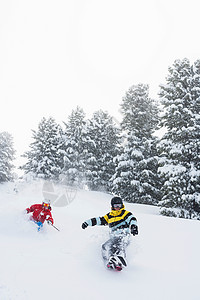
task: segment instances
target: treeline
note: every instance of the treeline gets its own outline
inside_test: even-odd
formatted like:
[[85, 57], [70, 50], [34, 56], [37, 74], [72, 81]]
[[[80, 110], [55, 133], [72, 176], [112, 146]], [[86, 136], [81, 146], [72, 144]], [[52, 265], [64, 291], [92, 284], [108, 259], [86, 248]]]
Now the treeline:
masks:
[[[115, 123], [112, 117], [106, 112], [100, 110], [94, 113], [91, 119], [87, 119], [83, 110], [79, 107], [73, 110], [67, 121], [61, 126], [55, 122], [54, 118], [43, 118], [39, 124], [37, 132], [33, 130], [33, 141], [30, 146], [30, 150], [23, 155], [27, 158], [26, 164], [21, 167], [27, 175], [31, 173], [33, 177], [53, 180], [80, 187], [86, 186], [91, 190], [112, 192], [119, 195], [128, 202], [159, 205], [163, 215], [196, 219], [200, 220], [200, 59], [191, 64], [188, 59], [175, 61], [169, 69], [165, 84], [161, 85], [157, 101], [150, 98], [148, 85], [142, 84], [134, 85], [126, 92], [121, 104], [122, 120], [120, 125]], [[0, 141], [0, 155], [8, 149], [10, 154], [6, 161], [12, 161], [14, 153], [11, 146], [11, 137], [7, 134], [9, 147], [3, 147], [3, 140]], [[1, 167], [1, 174], [6, 173], [5, 169], [10, 171], [13, 166], [2, 163], [7, 156], [2, 154]], [[156, 134], [157, 129], [165, 129], [164, 134], [160, 139]], [[11, 180], [12, 176], [0, 177], [1, 182]]]

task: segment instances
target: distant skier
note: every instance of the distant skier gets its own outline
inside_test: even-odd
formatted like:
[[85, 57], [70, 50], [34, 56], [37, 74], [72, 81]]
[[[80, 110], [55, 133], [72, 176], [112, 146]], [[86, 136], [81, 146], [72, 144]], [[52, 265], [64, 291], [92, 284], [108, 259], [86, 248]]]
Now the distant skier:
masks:
[[111, 211], [104, 216], [90, 219], [86, 221], [82, 224], [83, 230], [89, 226], [102, 225], [108, 225], [110, 229], [110, 239], [102, 245], [102, 254], [103, 258], [106, 263], [107, 267], [110, 269], [122, 270], [123, 267], [127, 266], [126, 259], [125, 261], [126, 254], [125, 250], [128, 245], [130, 241], [130, 233], [134, 236], [138, 234], [137, 220], [131, 212], [126, 211], [122, 199], [119, 197], [113, 197], [111, 200]]
[[29, 207], [31, 208], [26, 208], [26, 212], [28, 213], [32, 213], [32, 215], [30, 218], [30, 220], [34, 221], [38, 226], [38, 231], [40, 231], [43, 226], [43, 224], [45, 221], [46, 220], [48, 224], [53, 225], [54, 221], [52, 216], [51, 211], [50, 201], [45, 199], [42, 203], [43, 204], [35, 204], [31, 206]]

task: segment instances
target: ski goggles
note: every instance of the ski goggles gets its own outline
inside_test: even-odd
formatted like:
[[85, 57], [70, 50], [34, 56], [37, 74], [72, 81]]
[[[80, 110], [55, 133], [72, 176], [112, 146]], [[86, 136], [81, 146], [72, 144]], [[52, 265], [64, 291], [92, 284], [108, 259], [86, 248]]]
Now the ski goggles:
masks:
[[46, 203], [43, 203], [43, 207], [47, 207], [47, 209], [50, 205]]
[[113, 208], [122, 208], [122, 204], [113, 204]]

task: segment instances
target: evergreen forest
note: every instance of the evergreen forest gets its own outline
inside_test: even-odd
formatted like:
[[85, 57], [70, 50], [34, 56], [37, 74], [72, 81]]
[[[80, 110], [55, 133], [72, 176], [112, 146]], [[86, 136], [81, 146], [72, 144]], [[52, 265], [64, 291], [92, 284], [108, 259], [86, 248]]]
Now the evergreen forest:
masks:
[[[131, 86], [125, 94], [120, 105], [120, 109], [122, 116], [122, 120], [119, 124], [109, 113], [100, 109], [94, 113], [90, 119], [86, 118], [86, 114], [81, 107], [76, 107], [62, 124], [57, 124], [53, 116], [41, 120], [36, 131], [32, 129], [32, 142], [29, 146], [29, 150], [22, 155], [26, 158], [26, 163], [19, 168], [34, 179], [40, 178], [57, 182], [80, 188], [86, 188], [93, 191], [102, 191], [118, 195], [128, 202], [160, 206], [161, 215], [200, 220], [200, 59], [191, 64], [187, 58], [181, 60], [177, 60], [169, 67], [166, 82], [160, 85], [157, 99], [150, 99], [149, 94], [149, 88], [148, 84], [139, 83]], [[0, 183], [14, 180], [14, 167], [15, 151], [13, 145], [13, 137], [7, 132], [0, 132]], [[157, 134], [163, 132], [161, 136]]]

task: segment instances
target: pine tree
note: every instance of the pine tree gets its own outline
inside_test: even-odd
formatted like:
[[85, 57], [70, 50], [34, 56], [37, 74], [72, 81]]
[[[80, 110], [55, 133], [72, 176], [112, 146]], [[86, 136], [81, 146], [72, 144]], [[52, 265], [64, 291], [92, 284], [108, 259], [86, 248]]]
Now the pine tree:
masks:
[[30, 146], [30, 151], [27, 151], [24, 155], [27, 159], [27, 163], [20, 168], [25, 171], [26, 175], [28, 173], [34, 174], [32, 175], [39, 178], [58, 180], [60, 174], [63, 167], [63, 160], [62, 137], [62, 129], [55, 121], [51, 116], [47, 119], [43, 117], [41, 121], [38, 126], [38, 131], [33, 130], [33, 136], [34, 142]]
[[87, 128], [87, 133], [90, 139], [88, 139], [87, 170], [87, 184], [90, 189], [98, 191], [99, 190], [110, 191], [111, 189], [112, 183], [111, 179], [114, 173], [115, 168], [115, 164], [113, 158], [118, 154], [119, 150], [119, 143], [120, 141], [119, 130], [114, 122], [112, 117], [106, 112], [99, 110], [93, 114], [93, 117], [89, 120]]
[[200, 145], [199, 139], [200, 135], [199, 117], [200, 111], [200, 64], [198, 60], [192, 67], [188, 59], [184, 59], [175, 61], [172, 67], [169, 68], [169, 76], [166, 78], [167, 84], [160, 86], [160, 94], [161, 101], [164, 107], [164, 112], [161, 123], [167, 130], [162, 139], [159, 145], [159, 151], [161, 156], [159, 169], [164, 181], [162, 189], [161, 213], [165, 215], [189, 218], [200, 218], [200, 208], [199, 204], [200, 200], [200, 165], [199, 161]]
[[68, 121], [65, 125], [64, 136], [65, 134], [65, 144], [64, 149], [65, 153], [64, 158], [64, 166], [62, 172], [64, 178], [65, 183], [76, 186], [81, 187], [85, 184], [85, 158], [87, 154], [86, 142], [87, 140], [86, 127], [85, 114], [83, 110], [78, 106], [76, 109], [72, 111], [71, 115], [69, 116]]
[[193, 101], [192, 108], [194, 120], [195, 125], [193, 129], [193, 141], [191, 151], [193, 155], [193, 163], [191, 172], [192, 174], [192, 181], [195, 187], [195, 192], [193, 202], [194, 200], [194, 210], [199, 213], [200, 213], [200, 163], [199, 155], [200, 151], [200, 60], [197, 60], [192, 67], [192, 73], [193, 75], [191, 87], [192, 92], [192, 97]]
[[0, 183], [1, 183], [14, 180], [13, 179], [13, 172], [12, 172], [14, 167], [13, 163], [15, 151], [13, 145], [13, 139], [11, 135], [7, 132], [1, 132], [0, 135]]
[[126, 133], [126, 138], [124, 145], [123, 153], [116, 158], [117, 163], [116, 172], [113, 178], [114, 192], [122, 196], [125, 201], [132, 202], [153, 204], [157, 204], [159, 200], [159, 181], [157, 175], [157, 167], [158, 167], [156, 146], [157, 138], [153, 136], [158, 120], [158, 110], [154, 101], [149, 98], [149, 85], [139, 84], [131, 87], [128, 91], [123, 99], [121, 106], [123, 117], [122, 128]]

